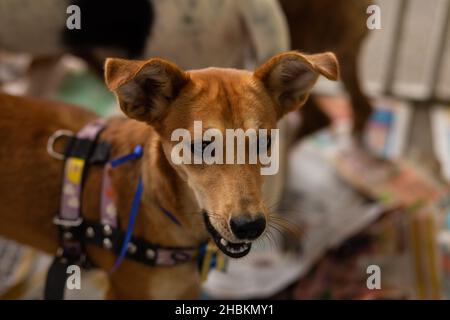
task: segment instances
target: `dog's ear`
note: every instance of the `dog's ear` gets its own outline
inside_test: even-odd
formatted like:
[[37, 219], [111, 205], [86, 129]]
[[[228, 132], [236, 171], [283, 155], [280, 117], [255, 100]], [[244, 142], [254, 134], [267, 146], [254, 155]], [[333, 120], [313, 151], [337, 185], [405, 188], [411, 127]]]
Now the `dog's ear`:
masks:
[[105, 81], [109, 89], [115, 93], [118, 99], [120, 107], [127, 116], [134, 119], [151, 123], [159, 118], [164, 114], [167, 107], [178, 95], [183, 87], [189, 82], [189, 75], [173, 64], [164, 60], [156, 58], [145, 61], [128, 60], [112, 58], [107, 58], [105, 65]]
[[278, 115], [280, 117], [289, 112], [294, 110], [304, 104], [312, 88], [320, 75], [322, 75], [331, 80], [337, 80], [339, 77], [339, 68], [336, 56], [330, 52], [308, 55], [296, 52], [286, 52], [278, 55], [272, 58], [261, 66], [255, 71], [254, 76], [263, 82], [264, 85], [279, 106]]

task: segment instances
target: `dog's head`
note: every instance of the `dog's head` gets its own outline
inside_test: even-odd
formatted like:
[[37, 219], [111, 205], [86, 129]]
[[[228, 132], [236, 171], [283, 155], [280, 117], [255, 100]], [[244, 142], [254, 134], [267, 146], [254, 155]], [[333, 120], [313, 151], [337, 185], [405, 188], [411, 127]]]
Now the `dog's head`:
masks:
[[[320, 75], [334, 80], [338, 79], [338, 63], [333, 53], [307, 55], [296, 52], [287, 52], [274, 57], [253, 72], [239, 70], [214, 68], [191, 71], [183, 71], [173, 64], [157, 58], [146, 61], [133, 61], [118, 59], [107, 59], [105, 67], [106, 84], [115, 92], [122, 110], [128, 117], [148, 123], [158, 132], [165, 155], [177, 172], [191, 187], [204, 214], [206, 227], [220, 249], [230, 257], [242, 257], [250, 251], [251, 243], [265, 232], [268, 218], [268, 210], [262, 198], [261, 189], [263, 181], [261, 170], [268, 163], [262, 163], [259, 153], [270, 155], [277, 151], [275, 143], [271, 143], [272, 133], [277, 126], [277, 122], [283, 115], [300, 107], [307, 99], [309, 92]], [[235, 161], [239, 154], [239, 143], [231, 145], [231, 151], [228, 143], [236, 138], [226, 135], [226, 129], [254, 130], [253, 141], [250, 136], [244, 137], [244, 164]], [[189, 152], [191, 162], [178, 162], [173, 159], [174, 148], [188, 146], [180, 151], [185, 157]], [[189, 133], [187, 141], [179, 136], [174, 141], [174, 133], [180, 131]], [[208, 157], [220, 157], [223, 163], [208, 161]], [[250, 162], [250, 152], [256, 150], [256, 161]], [[221, 136], [223, 144], [216, 144]], [[264, 130], [258, 129], [266, 129], [268, 134], [263, 136]]]

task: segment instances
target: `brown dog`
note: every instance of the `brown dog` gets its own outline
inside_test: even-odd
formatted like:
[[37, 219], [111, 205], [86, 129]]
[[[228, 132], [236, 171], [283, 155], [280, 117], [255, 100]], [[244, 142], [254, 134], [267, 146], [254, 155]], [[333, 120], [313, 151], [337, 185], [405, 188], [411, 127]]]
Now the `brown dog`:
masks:
[[[188, 164], [174, 165], [169, 154], [174, 144], [170, 138], [173, 131], [181, 127], [192, 131], [193, 120], [202, 120], [204, 128], [213, 127], [222, 131], [226, 128], [276, 128], [277, 119], [304, 104], [313, 85], [320, 74], [334, 80], [338, 79], [338, 63], [333, 53], [306, 55], [290, 51], [272, 58], [253, 73], [241, 70], [212, 68], [185, 72], [165, 60], [134, 61], [108, 58], [105, 67], [106, 84], [116, 93], [121, 109], [129, 118], [111, 119], [99, 138], [112, 144], [112, 158], [128, 153], [137, 144], [145, 145], [142, 160], [124, 165], [114, 172], [112, 182], [117, 194], [117, 204], [120, 225], [126, 226], [135, 185], [139, 176], [143, 176], [144, 192], [134, 234], [154, 243], [170, 246], [197, 246], [208, 238], [208, 231], [215, 241], [218, 236], [229, 243], [248, 245], [264, 232], [269, 219], [269, 212], [261, 197], [262, 177], [260, 171], [261, 164], [223, 165]], [[80, 108], [38, 100], [0, 95], [0, 177], [0, 234], [53, 254], [57, 248], [57, 229], [52, 223], [60, 199], [63, 162], [50, 158], [45, 148], [48, 138], [58, 129], [78, 130], [96, 116]], [[150, 299], [195, 298], [199, 296], [200, 284], [196, 263], [192, 262], [173, 267], [149, 267], [126, 259], [111, 276], [107, 298], [145, 298]], [[82, 205], [83, 217], [99, 221], [99, 192], [102, 172], [101, 168], [92, 167], [85, 182]], [[116, 257], [101, 247], [87, 246], [87, 254], [94, 264], [109, 271]], [[182, 228], [173, 224], [162, 215], [158, 204], [172, 211], [182, 224]], [[229, 225], [233, 223], [240, 225], [240, 234]], [[219, 249], [230, 255], [227, 244]], [[205, 228], [203, 213], [211, 227]]]
[[[373, 0], [279, 0], [286, 16], [291, 36], [291, 48], [307, 52], [321, 52], [325, 50], [331, 50], [335, 52], [340, 62], [341, 68], [342, 81], [350, 96], [352, 102], [354, 118], [354, 131], [359, 138], [372, 111], [372, 107], [367, 98], [361, 90], [358, 73], [358, 57], [363, 41], [368, 33], [366, 23], [367, 17], [366, 10]], [[329, 120], [325, 113], [315, 104], [314, 99], [310, 99], [300, 111], [304, 120], [299, 132], [299, 138], [311, 133], [329, 124]]]

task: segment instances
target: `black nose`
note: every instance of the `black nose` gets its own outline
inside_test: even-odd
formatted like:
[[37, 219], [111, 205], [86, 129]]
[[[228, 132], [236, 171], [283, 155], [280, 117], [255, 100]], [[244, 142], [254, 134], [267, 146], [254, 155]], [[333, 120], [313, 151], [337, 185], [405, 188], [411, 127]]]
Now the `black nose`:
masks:
[[231, 219], [230, 224], [231, 230], [236, 237], [240, 239], [245, 239], [252, 240], [257, 238], [264, 232], [266, 225], [266, 221], [263, 214], [259, 214], [255, 217], [248, 215], [240, 215]]

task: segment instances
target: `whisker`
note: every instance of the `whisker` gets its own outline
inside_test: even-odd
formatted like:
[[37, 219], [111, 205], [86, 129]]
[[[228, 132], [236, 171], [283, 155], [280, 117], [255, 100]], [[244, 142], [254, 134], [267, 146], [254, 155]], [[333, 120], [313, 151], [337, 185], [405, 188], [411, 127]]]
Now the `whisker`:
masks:
[[276, 244], [272, 234], [270, 230], [267, 230], [263, 236], [257, 240], [256, 241], [257, 244], [261, 243], [264, 247], [264, 249], [266, 244], [269, 245], [270, 250], [274, 250], [276, 246]]
[[270, 250], [276, 250], [274, 249], [278, 246], [277, 245], [273, 236], [271, 232], [269, 231], [267, 234], [268, 243]]
[[281, 202], [282, 204], [282, 200], [278, 201], [268, 206], [269, 210], [271, 210], [275, 207], [279, 205]]
[[275, 211], [278, 214], [286, 214], [284, 213], [291, 214], [295, 214], [300, 215], [304, 213], [304, 211], [297, 210], [293, 209], [280, 208], [271, 211]]
[[302, 239], [303, 233], [302, 229], [297, 225], [286, 219], [282, 217], [271, 214], [270, 216], [269, 223], [272, 227], [280, 232], [285, 232], [293, 236], [298, 239]]

